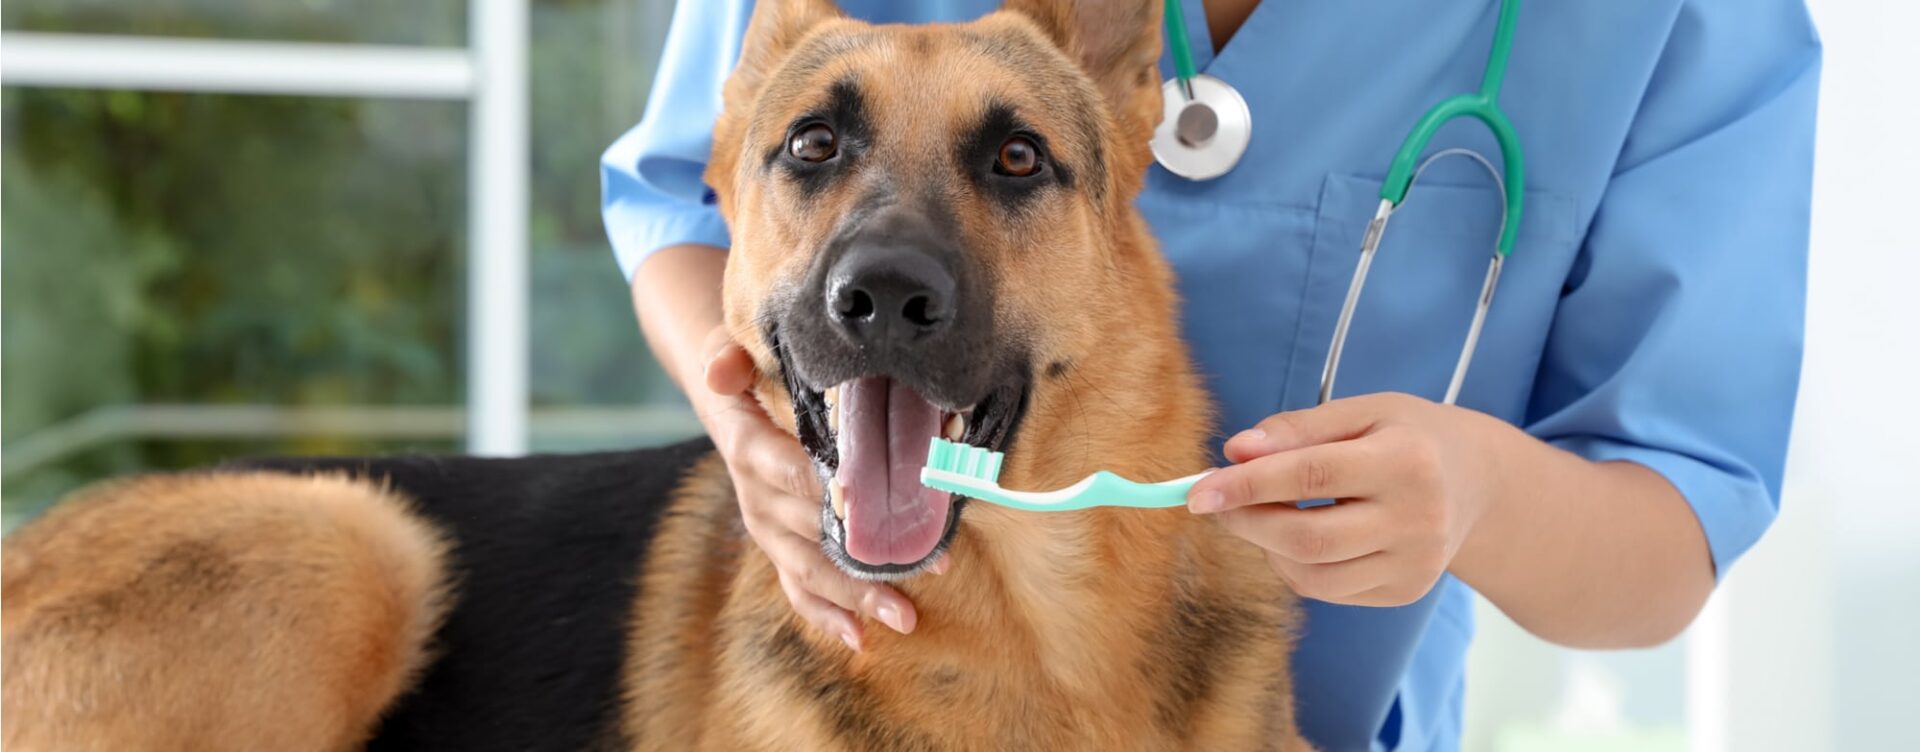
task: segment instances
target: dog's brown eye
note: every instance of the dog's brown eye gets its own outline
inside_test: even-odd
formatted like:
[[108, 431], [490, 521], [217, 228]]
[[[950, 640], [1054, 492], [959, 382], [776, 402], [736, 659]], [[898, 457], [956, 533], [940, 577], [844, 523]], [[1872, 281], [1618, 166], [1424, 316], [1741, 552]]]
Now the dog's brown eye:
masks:
[[1037, 173], [1041, 164], [1037, 145], [1024, 136], [1015, 136], [1010, 138], [1001, 146], [995, 167], [998, 172], [1015, 177], [1026, 177]]
[[801, 129], [793, 134], [789, 143], [789, 152], [795, 157], [808, 162], [823, 162], [833, 157], [837, 152], [835, 133], [826, 125], [817, 123]]

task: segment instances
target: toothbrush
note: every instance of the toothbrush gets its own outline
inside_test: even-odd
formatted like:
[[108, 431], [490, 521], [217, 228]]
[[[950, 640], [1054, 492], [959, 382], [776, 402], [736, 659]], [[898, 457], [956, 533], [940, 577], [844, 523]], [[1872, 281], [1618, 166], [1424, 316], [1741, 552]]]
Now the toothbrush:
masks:
[[1135, 482], [1107, 471], [1100, 471], [1067, 488], [1049, 492], [1023, 492], [1003, 488], [996, 483], [1005, 456], [1001, 453], [936, 437], [931, 440], [926, 466], [921, 470], [920, 481], [925, 486], [1010, 508], [1027, 511], [1073, 511], [1097, 507], [1162, 508], [1185, 506], [1188, 490], [1205, 472], [1178, 479], [1156, 483]]

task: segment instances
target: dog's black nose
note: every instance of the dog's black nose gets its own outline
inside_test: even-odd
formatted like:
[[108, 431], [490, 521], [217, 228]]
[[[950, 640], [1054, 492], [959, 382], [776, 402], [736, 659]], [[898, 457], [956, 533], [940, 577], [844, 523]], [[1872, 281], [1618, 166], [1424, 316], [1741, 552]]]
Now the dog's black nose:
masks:
[[855, 342], [870, 346], [897, 346], [920, 341], [945, 329], [952, 320], [956, 284], [953, 275], [931, 254], [910, 244], [883, 242], [864, 242], [853, 245], [829, 272], [826, 289], [827, 316]]

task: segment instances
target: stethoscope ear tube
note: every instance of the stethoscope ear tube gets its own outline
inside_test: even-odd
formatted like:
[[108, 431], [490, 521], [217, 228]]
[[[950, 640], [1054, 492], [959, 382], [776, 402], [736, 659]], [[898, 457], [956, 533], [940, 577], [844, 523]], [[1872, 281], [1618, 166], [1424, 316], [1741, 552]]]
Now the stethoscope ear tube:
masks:
[[[1505, 262], [1517, 243], [1524, 206], [1525, 170], [1523, 150], [1510, 119], [1498, 105], [1516, 28], [1519, 0], [1503, 0], [1479, 91], [1446, 99], [1423, 115], [1398, 149], [1381, 188], [1381, 203], [1363, 241], [1361, 253], [1330, 343], [1318, 398], [1321, 404], [1331, 400], [1344, 347], [1365, 281], [1392, 214], [1405, 203], [1420, 175], [1434, 162], [1447, 156], [1466, 155], [1482, 166], [1500, 188], [1502, 219], [1470, 325], [1442, 403], [1455, 404], [1479, 341]], [[1445, 149], [1423, 160], [1419, 159], [1443, 124], [1460, 117], [1476, 117], [1490, 129], [1501, 152], [1505, 176], [1486, 157], [1466, 149]]]
[[1387, 225], [1395, 208], [1393, 202], [1382, 199], [1373, 218], [1368, 224], [1360, 254], [1338, 317], [1323, 370], [1317, 404], [1324, 404], [1332, 399], [1332, 394], [1354, 312]]
[[[1337, 320], [1324, 366], [1317, 403], [1324, 404], [1331, 400], [1339, 367], [1356, 308], [1372, 265], [1393, 214], [1405, 201], [1398, 204], [1383, 198], [1367, 228], [1358, 260]], [[1479, 341], [1507, 255], [1496, 241], [1471, 322], [1442, 402], [1449, 405], [1456, 403]], [[1484, 168], [1494, 181], [1501, 197], [1502, 228], [1508, 224], [1508, 189], [1501, 175], [1486, 157], [1467, 149], [1448, 149], [1435, 154], [1420, 163], [1409, 179], [1409, 189], [1434, 161], [1451, 156], [1463, 156], [1471, 159]]]

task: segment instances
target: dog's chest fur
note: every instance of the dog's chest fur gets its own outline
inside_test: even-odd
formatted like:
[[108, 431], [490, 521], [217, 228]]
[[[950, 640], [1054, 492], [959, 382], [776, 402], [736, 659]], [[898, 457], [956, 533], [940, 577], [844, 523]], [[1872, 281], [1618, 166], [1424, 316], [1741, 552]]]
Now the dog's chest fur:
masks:
[[[869, 622], [863, 653], [855, 654], [794, 616], [766, 559], [746, 544], [723, 468], [715, 461], [696, 467], [670, 507], [644, 569], [627, 653], [626, 734], [643, 749], [1102, 749], [1290, 749], [1292, 691], [1285, 668], [1294, 613], [1254, 550], [1181, 512], [1091, 526], [1099, 536], [1131, 546], [1128, 551], [1086, 552], [1091, 556], [1124, 555], [1135, 563], [1076, 584], [1006, 575], [986, 566], [966, 567], [988, 553], [974, 526], [956, 542], [954, 571], [901, 584], [920, 610], [920, 623], [913, 635], [899, 636]], [[1051, 588], [1046, 604], [1028, 602], [1037, 587]]]

